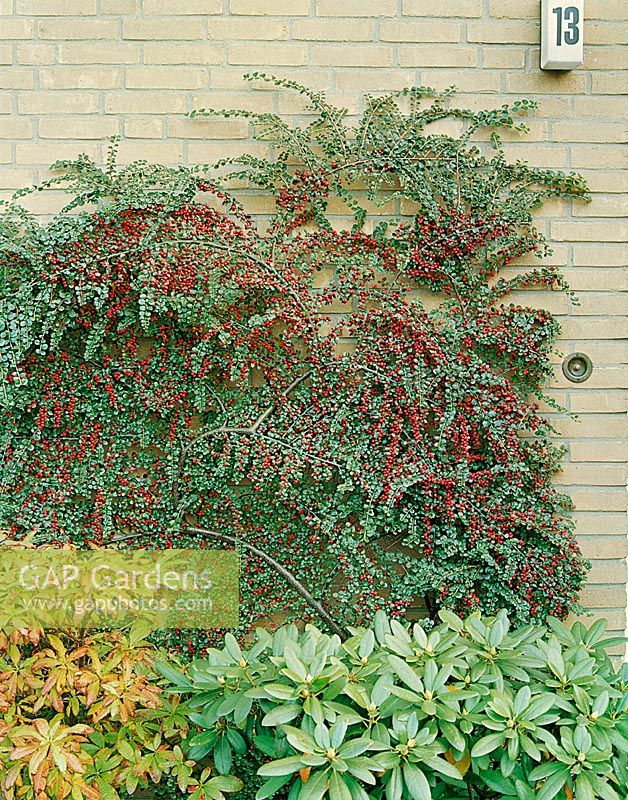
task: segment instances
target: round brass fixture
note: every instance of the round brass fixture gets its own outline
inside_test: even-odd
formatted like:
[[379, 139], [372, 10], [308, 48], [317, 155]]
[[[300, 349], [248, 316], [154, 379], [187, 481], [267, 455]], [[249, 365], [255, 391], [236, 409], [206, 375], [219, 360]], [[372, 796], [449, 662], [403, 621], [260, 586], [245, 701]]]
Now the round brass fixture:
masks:
[[562, 363], [562, 367], [563, 373], [568, 380], [572, 382], [579, 383], [586, 381], [592, 373], [593, 367], [591, 359], [584, 353], [577, 352], [566, 356]]

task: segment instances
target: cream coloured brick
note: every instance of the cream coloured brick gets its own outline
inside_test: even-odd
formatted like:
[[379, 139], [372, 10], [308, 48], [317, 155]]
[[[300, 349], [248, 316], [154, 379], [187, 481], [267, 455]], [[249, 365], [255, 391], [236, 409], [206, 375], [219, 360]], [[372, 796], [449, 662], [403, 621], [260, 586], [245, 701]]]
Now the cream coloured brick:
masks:
[[539, 7], [538, 0], [490, 0], [489, 11], [491, 18], [506, 18], [519, 19], [538, 18], [539, 12]]
[[537, 43], [539, 39], [539, 23], [520, 23], [496, 22], [491, 20], [486, 22], [470, 22], [467, 26], [467, 41], [471, 42], [492, 43], [508, 45], [518, 43]]
[[318, 17], [394, 17], [396, 13], [396, 4], [395, 0], [361, 0], [347, 0], [341, 3], [336, 0], [316, 0], [316, 13]]
[[[613, 540], [618, 544], [623, 544], [628, 545], [626, 541], [626, 515], [621, 513], [613, 513], [609, 511], [597, 512], [577, 511], [572, 515], [575, 523], [579, 538], [584, 539], [588, 537], [601, 536], [608, 536], [611, 541]], [[623, 538], [623, 542], [617, 541], [621, 537]]]
[[581, 316], [597, 316], [601, 313], [612, 315], [620, 315], [625, 313], [628, 308], [628, 296], [615, 292], [597, 292], [595, 293], [582, 293], [579, 298], [580, 304], [572, 308], [572, 313]]
[[[592, 375], [587, 381], [587, 387], [590, 389], [599, 389], [604, 388], [621, 389], [628, 388], [628, 369], [620, 366], [614, 366], [598, 365], [593, 371]], [[563, 375], [562, 370], [557, 370], [553, 384], [554, 388], [558, 387], [563, 388], [570, 388], [573, 386]], [[587, 344], [582, 344], [581, 349], [585, 349]], [[593, 319], [583, 317], [580, 319]]]
[[600, 20], [614, 19], [626, 21], [628, 18], [628, 13], [626, 9], [626, 4], [621, 0], [587, 0], [586, 12], [587, 18], [592, 19], [602, 19]]
[[[210, 86], [212, 90], [221, 89], [233, 90], [241, 92], [245, 85], [242, 79], [242, 72], [229, 67], [223, 68], [217, 67], [211, 70]], [[331, 86], [330, 72], [321, 70], [307, 72], [308, 87], [316, 90], [329, 90]], [[285, 80], [304, 81], [304, 72], [300, 69], [293, 69], [273, 66], [272, 74]], [[257, 91], [276, 94], [276, 88], [271, 84], [261, 80], [252, 80], [248, 85]]]
[[624, 269], [606, 269], [598, 267], [589, 268], [581, 267], [570, 269], [564, 269], [563, 273], [569, 284], [576, 291], [586, 291], [590, 292], [609, 291], [628, 291], [628, 272]]
[[614, 559], [596, 560], [592, 561], [592, 567], [588, 576], [588, 581], [592, 584], [604, 583], [612, 585], [617, 584], [626, 584], [627, 574], [626, 565], [625, 561], [619, 558]]
[[602, 242], [593, 245], [589, 244], [576, 244], [573, 248], [573, 265], [578, 266], [625, 266], [625, 254], [621, 246], [606, 244]]
[[[278, 107], [279, 113], [292, 115], [309, 116], [315, 113], [311, 108], [307, 108], [307, 99], [297, 94], [281, 93], [278, 99]], [[360, 112], [361, 104], [360, 106], [359, 98], [354, 95], [339, 93], [327, 92], [326, 95], [328, 101], [333, 105], [347, 110], [347, 115], [346, 120], [349, 122], [354, 122]]]
[[173, 118], [168, 121], [168, 130], [169, 136], [185, 139], [195, 137], [209, 139], [243, 139], [248, 138], [250, 128], [248, 121], [234, 118], [228, 119], [223, 119], [219, 117], [208, 117], [191, 120]]
[[[430, 86], [439, 90], [443, 90], [453, 85], [457, 87], [459, 95], [468, 92], [473, 94], [464, 97], [464, 106], [472, 104], [478, 93], [495, 93], [500, 91], [501, 78], [499, 73], [495, 72], [470, 70], [458, 72], [440, 69], [436, 70], [421, 69], [420, 76], [420, 82], [424, 85]], [[481, 98], [482, 106], [486, 105], [486, 99]], [[458, 101], [462, 103], [462, 97]]]
[[33, 128], [31, 122], [22, 118], [4, 119], [0, 125], [0, 138], [9, 139], [23, 139], [31, 137], [33, 133]]
[[[221, 141], [193, 141], [188, 144], [188, 156], [190, 163], [194, 163], [211, 164], [223, 158], [228, 158], [237, 157], [242, 154], [243, 150], [242, 142], [237, 140], [226, 139]], [[269, 156], [269, 148], [260, 143], [251, 144], [247, 142], [246, 152], [252, 155], [260, 158]]]
[[182, 113], [186, 111], [186, 98], [178, 93], [171, 93], [151, 91], [129, 91], [112, 93], [105, 97], [105, 114], [147, 113], [154, 114]]
[[100, 14], [114, 14], [119, 15], [135, 14], [137, 10], [137, 0], [100, 0]]
[[[573, 518], [576, 523], [578, 533], [581, 538], [605, 536], [609, 536], [614, 538], [625, 533], [627, 526], [627, 520], [625, 515], [621, 513], [613, 513], [609, 512], [601, 514], [593, 512], [574, 512]], [[624, 542], [624, 546], [628, 547], [628, 542]]]
[[507, 89], [509, 93], [518, 94], [522, 93], [535, 94], [583, 94], [586, 87], [586, 76], [577, 72], [570, 72], [562, 73], [558, 72], [544, 73], [540, 74], [536, 72], [528, 74], [514, 74], [507, 76]]
[[455, 43], [460, 42], [461, 36], [460, 24], [456, 22], [444, 21], [406, 20], [401, 22], [382, 22], [380, 26], [380, 37], [381, 41], [400, 42], [450, 42]]
[[586, 39], [589, 44], [607, 45], [614, 44], [628, 44], [628, 33], [625, 25], [618, 25], [614, 22], [596, 21], [589, 19], [586, 23]]
[[[68, 160], [75, 159], [79, 151], [75, 142], [63, 142], [50, 140], [44, 143], [32, 142], [19, 142], [15, 145], [16, 151], [16, 163], [41, 166], [47, 166], [57, 160]], [[81, 140], [80, 151], [95, 159], [98, 153], [98, 144]]]
[[336, 76], [336, 86], [339, 91], [357, 91], [361, 92], [382, 91], [388, 92], [402, 89], [413, 85], [415, 81], [413, 72], [409, 70], [405, 71], [393, 69], [374, 71], [362, 70], [358, 72], [339, 71]]
[[309, 14], [309, 0], [264, 0], [264, 2], [259, 2], [259, 0], [230, 0], [229, 7], [230, 13], [234, 15], [275, 16], [303, 16]]
[[583, 510], [594, 511], [623, 511], [627, 510], [627, 495], [624, 487], [616, 489], [611, 488], [607, 489], [602, 489], [595, 487], [589, 487], [585, 489], [573, 488], [570, 490], [569, 494], [576, 508]]
[[97, 13], [97, 4], [96, 0], [16, 0], [16, 11], [17, 15], [54, 16], [89, 16]]
[[32, 21], [25, 19], [13, 18], [15, 19], [4, 19], [1, 24], [0, 32], [3, 40], [19, 39], [17, 40], [29, 39], [33, 37], [34, 26]]
[[592, 192], [620, 193], [628, 190], [628, 174], [614, 170], [589, 170], [578, 167], [578, 173], [583, 176], [587, 184]]
[[175, 15], [181, 16], [186, 15], [205, 15], [220, 14], [222, 11], [222, 0], [186, 0], [183, 2], [180, 0], [143, 0], [142, 9], [144, 16]]
[[10, 142], [0, 142], [0, 163], [10, 163], [12, 160], [12, 147]]
[[570, 456], [572, 461], [597, 462], [625, 462], [628, 458], [628, 443], [620, 441], [609, 441], [604, 439], [596, 442], [592, 441], [588, 442], [573, 442], [569, 443]]
[[546, 95], [537, 98], [538, 104], [538, 108], [534, 115], [538, 118], [559, 119], [563, 119], [572, 115], [572, 107], [573, 101], [571, 97], [567, 96], [557, 96]]
[[581, 595], [581, 602], [588, 608], [621, 609], [625, 612], [626, 604], [626, 591], [618, 588], [608, 588], [597, 585], [590, 585], [585, 587]]
[[175, 44], [168, 42], [162, 43], [145, 43], [144, 48], [144, 63], [149, 64], [180, 64], [211, 65], [223, 63], [223, 47], [212, 43], [184, 44]]
[[271, 198], [258, 195], [244, 195], [242, 198], [242, 204], [245, 211], [247, 213], [255, 215], [260, 214], [271, 214], [276, 211], [276, 207]]
[[628, 68], [628, 55], [625, 48], [589, 47], [586, 48], [583, 68], [593, 70], [615, 70]]
[[559, 221], [551, 223], [551, 239], [558, 241], [588, 241], [621, 242], [625, 241], [628, 231], [625, 223], [621, 224], [615, 221], [581, 219], [577, 221]]
[[111, 40], [118, 38], [118, 21], [97, 19], [77, 19], [66, 17], [56, 19], [46, 19], [38, 22], [38, 35], [40, 39], [81, 40]]
[[[626, 361], [626, 356], [627, 348], [625, 343], [620, 341], [609, 341], [600, 340], [596, 341], [589, 341], [584, 345], [587, 353], [593, 361], [595, 367], [602, 367], [615, 366]], [[626, 305], [624, 302], [624, 307], [618, 315], [619, 316], [625, 311]], [[584, 295], [583, 293], [582, 297], [596, 297], [596, 295]], [[616, 296], [622, 297], [618, 292]], [[600, 296], [606, 298], [607, 295]]]
[[[539, 121], [526, 118], [520, 120], [527, 126], [528, 130], [523, 136], [519, 131], [508, 130], [508, 129], [500, 131], [500, 135], [503, 141], [512, 141], [521, 143], [525, 146], [530, 142], [546, 142], [551, 139], [549, 132], [549, 125], [547, 121]], [[488, 141], [492, 133], [492, 129], [482, 129], [475, 136], [471, 137], [471, 141]], [[547, 202], [543, 209], [544, 216], [548, 216], [551, 214], [550, 201]], [[557, 205], [561, 213], [564, 206], [564, 201], [560, 200]], [[486, 106], [486, 100], [482, 100], [481, 105]]]
[[608, 96], [588, 96], [574, 98], [574, 115], [577, 119], [581, 119], [585, 117], [594, 119], [596, 122], [600, 119], [611, 119], [615, 117], [621, 118], [628, 117], [628, 97]]
[[35, 192], [20, 199], [20, 204], [33, 214], [39, 216], [47, 215], [44, 218], [50, 219], [53, 215], [57, 214], [66, 203], [68, 198], [66, 194], [60, 191], [51, 191], [42, 193]]
[[9, 16], [13, 14], [13, 0], [0, 0], [0, 16]]
[[83, 67], [79, 70], [69, 66], [63, 66], [39, 70], [39, 83], [41, 88], [45, 90], [76, 89], [114, 89], [120, 87], [122, 73], [120, 69], [104, 67]]
[[620, 195], [602, 195], [598, 194], [593, 196], [592, 202], [588, 204], [578, 204], [574, 206], [573, 212], [575, 216], [598, 217], [617, 217], [628, 216], [628, 197]]
[[306, 64], [306, 49], [303, 45], [287, 44], [260, 43], [252, 47], [248, 44], [235, 43], [228, 46], [228, 63], [234, 65], [284, 65], [289, 66], [302, 65]]
[[162, 19], [125, 19], [123, 23], [123, 38], [129, 40], [160, 40], [164, 41], [201, 39], [203, 34], [203, 28], [201, 19], [183, 19], [166, 18]]
[[558, 480], [561, 485], [620, 486], [625, 486], [627, 477], [626, 465], [600, 465], [590, 466], [582, 464], [563, 464], [561, 471], [558, 475]]
[[0, 64], [5, 65], [9, 65], [13, 63], [13, 46], [4, 44], [0, 46]]
[[[289, 23], [288, 19], [251, 17], [251, 18], [238, 17], [208, 19], [208, 38], [220, 42], [255, 40], [271, 41], [276, 40], [287, 40], [289, 31]], [[300, 20], [295, 20], [293, 26], [298, 24]]]
[[183, 156], [183, 143], [148, 140], [142, 141], [124, 141], [120, 144], [118, 160], [122, 163], [129, 163], [136, 160], [145, 159], [150, 162], [170, 164], [175, 164], [180, 162]]
[[138, 46], [130, 43], [96, 43], [69, 43], [60, 45], [59, 60], [60, 64], [129, 64], [138, 63], [140, 59], [140, 51]]
[[312, 47], [311, 56], [312, 64], [319, 66], [350, 66], [385, 67], [392, 64], [392, 48], [384, 46], [372, 45], [321, 45]]
[[207, 74], [203, 68], [177, 67], [170, 66], [166, 67], [151, 66], [142, 68], [127, 68], [125, 80], [126, 88], [131, 89], [196, 89], [201, 88], [206, 84]]
[[400, 45], [398, 49], [399, 66], [404, 67], [414, 66], [437, 67], [465, 67], [474, 66], [477, 62], [477, 48], [461, 46], [446, 47], [431, 45], [418, 45], [412, 46]]
[[94, 117], [83, 117], [75, 116], [41, 119], [39, 123], [39, 134], [41, 138], [64, 139], [103, 139], [119, 132], [119, 124], [117, 120], [100, 116]]
[[22, 68], [18, 70], [4, 70], [0, 71], [0, 89], [13, 89], [32, 90], [35, 85], [35, 74], [34, 70]]
[[[249, 92], [250, 93], [240, 92], [221, 93], [219, 97], [212, 91], [194, 94], [191, 101], [192, 107], [197, 110], [202, 108], [209, 109], [220, 107], [231, 109], [238, 109], [260, 113], [270, 112], [274, 110], [274, 98], [271, 93]], [[195, 138], [194, 128], [190, 128], [184, 135]]]
[[150, 139], [154, 138], [161, 139], [164, 131], [164, 123], [161, 119], [142, 118], [137, 119], [127, 119], [124, 123], [124, 137], [131, 138]]
[[[332, 20], [322, 19], [295, 20], [292, 25], [292, 38], [296, 40], [327, 41], [341, 41], [352, 42], [373, 40], [373, 28], [372, 23], [365, 21], [359, 21], [355, 19], [347, 19], [337, 18]], [[380, 32], [380, 39], [386, 39]]]
[[18, 64], [33, 65], [46, 65], [53, 64], [56, 59], [56, 52], [54, 44], [24, 43], [17, 45], [17, 60]]
[[504, 141], [503, 149], [509, 160], [524, 159], [538, 167], [559, 169], [567, 166], [567, 160], [568, 152], [564, 145], [544, 144], [529, 144], [523, 140], [518, 141]]
[[[617, 536], [613, 536], [603, 539], [597, 536], [581, 536], [579, 539], [580, 546], [585, 557], [597, 560], [606, 559], [614, 559], [625, 558], [627, 554], [627, 547], [625, 537]], [[624, 570], [626, 566], [624, 562]]]
[[512, 301], [524, 306], [536, 308], [542, 308], [556, 315], [565, 314], [569, 309], [569, 299], [565, 294], [557, 292], [551, 292], [540, 290], [534, 290], [530, 291], [517, 291], [512, 293], [511, 297]]
[[24, 187], [33, 185], [35, 181], [35, 172], [31, 169], [4, 168], [2, 172], [2, 182], [4, 187], [8, 189], [19, 189]]
[[99, 107], [98, 98], [95, 94], [47, 92], [40, 91], [18, 95], [18, 112], [25, 114], [55, 114], [96, 113]]
[[471, 17], [478, 17], [482, 16], [482, 0], [447, 0], [435, 6], [434, 2], [430, 0], [403, 0], [403, 14], [411, 16], [424, 16]]
[[580, 392], [572, 392], [570, 399], [570, 409], [577, 413], [609, 413], [624, 412], [628, 411], [628, 393], [619, 390], [611, 391], [593, 391], [584, 389]]
[[0, 95], [0, 113], [2, 115], [11, 113], [13, 104], [12, 101], [12, 97], [8, 94]]
[[592, 92], [595, 94], [617, 94], [621, 95], [625, 93], [625, 74], [618, 72], [610, 72], [606, 73], [592, 74]]
[[522, 69], [525, 62], [525, 54], [521, 48], [515, 47], [511, 48], [503, 47], [498, 48], [489, 48], [484, 50], [483, 55], [483, 66], [486, 68], [495, 68]]

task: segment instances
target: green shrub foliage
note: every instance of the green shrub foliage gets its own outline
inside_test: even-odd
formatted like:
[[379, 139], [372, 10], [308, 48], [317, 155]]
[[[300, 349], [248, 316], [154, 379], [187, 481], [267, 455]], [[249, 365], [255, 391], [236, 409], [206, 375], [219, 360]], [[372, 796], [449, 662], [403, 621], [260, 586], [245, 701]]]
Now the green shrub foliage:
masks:
[[[1, 455], [0, 521], [17, 539], [34, 530], [38, 541], [165, 547], [176, 545], [239, 546], [243, 556], [243, 629], [259, 621], [310, 618], [317, 612], [252, 546], [272, 555], [344, 624], [359, 623], [381, 608], [399, 617], [420, 600], [433, 616], [440, 607], [491, 612], [504, 606], [517, 622], [564, 616], [574, 607], [586, 570], [566, 514], [567, 500], [550, 485], [561, 455], [539, 409], [558, 325], [549, 312], [518, 304], [509, 294], [523, 288], [566, 289], [556, 267], [532, 263], [549, 252], [531, 214], [547, 198], [585, 196], [581, 178], [507, 161], [496, 134], [518, 128], [515, 116], [534, 105], [528, 100], [492, 111], [471, 112], [451, 107], [449, 97], [424, 88], [366, 100], [366, 111], [355, 125], [317, 93], [277, 80], [305, 98], [314, 114], [308, 127], [296, 127], [273, 115], [232, 112], [252, 120], [258, 137], [274, 142], [271, 161], [248, 155], [213, 167], [168, 169], [139, 162], [117, 169], [113, 150], [104, 170], [85, 157], [55, 164], [62, 174], [48, 186], [70, 192], [69, 206], [47, 223], [38, 222], [14, 198], [2, 216], [0, 285]], [[252, 195], [275, 206], [261, 221], [244, 210]], [[442, 120], [460, 125], [458, 137], [439, 132]]]
[[439, 612], [444, 622], [428, 633], [417, 623], [411, 628], [378, 612], [371, 628], [354, 630], [346, 642], [308, 625], [302, 633], [292, 624], [272, 634], [260, 629], [250, 650], [243, 651], [229, 633], [221, 650], [210, 649], [205, 660], [192, 661], [186, 674], [163, 664], [160, 670], [172, 683], [172, 690], [188, 698], [183, 707], [200, 732], [191, 738], [188, 757], [198, 760], [212, 756], [217, 769], [226, 775], [232, 767], [232, 752], [264, 758], [256, 799], [287, 797], [291, 800], [365, 800], [383, 798], [387, 800], [475, 800], [504, 797], [514, 800], [591, 799], [620, 800], [628, 792], [628, 663], [616, 673], [604, 648], [614, 642], [604, 638], [604, 622], [597, 622], [588, 630], [578, 622], [570, 629], [552, 618], [550, 628], [529, 625], [512, 631], [505, 613], [483, 619], [477, 611], [464, 621], [448, 610]]

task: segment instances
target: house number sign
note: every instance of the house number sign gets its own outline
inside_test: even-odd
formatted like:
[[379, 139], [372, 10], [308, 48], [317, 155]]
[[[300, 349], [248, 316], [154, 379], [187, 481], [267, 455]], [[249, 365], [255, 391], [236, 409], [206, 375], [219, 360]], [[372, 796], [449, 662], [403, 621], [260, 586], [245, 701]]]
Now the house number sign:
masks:
[[584, 0], [541, 0], [541, 69], [552, 70], [570, 70], [580, 65], [583, 60], [584, 6]]

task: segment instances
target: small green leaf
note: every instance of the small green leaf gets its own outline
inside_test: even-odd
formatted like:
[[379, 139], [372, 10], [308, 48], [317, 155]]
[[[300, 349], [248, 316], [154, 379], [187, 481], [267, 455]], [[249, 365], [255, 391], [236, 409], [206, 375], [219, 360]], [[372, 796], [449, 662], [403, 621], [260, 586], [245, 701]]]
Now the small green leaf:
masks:
[[413, 800], [431, 800], [431, 791], [429, 783], [423, 772], [418, 767], [411, 763], [406, 763], [403, 768], [403, 775], [406, 786]]
[[327, 790], [329, 781], [328, 770], [323, 772], [311, 773], [307, 782], [303, 786], [298, 796], [300, 800], [321, 800]]
[[233, 759], [231, 747], [230, 746], [226, 735], [219, 736], [219, 738], [214, 748], [213, 754], [213, 758], [216, 768], [221, 775], [228, 775], [231, 769]]
[[281, 725], [290, 722], [300, 715], [302, 708], [296, 704], [288, 704], [274, 708], [263, 717], [261, 724], [266, 727]]
[[569, 770], [561, 765], [557, 769], [556, 771], [547, 778], [537, 793], [537, 800], [550, 800], [556, 796], [566, 784], [569, 774]]
[[506, 737], [504, 733], [493, 733], [479, 740], [473, 747], [471, 753], [472, 758], [476, 758], [490, 753], [505, 743]]
[[100, 795], [101, 800], [119, 800], [119, 796], [115, 789], [106, 781], [102, 778], [97, 778], [96, 782]]
[[265, 800], [273, 795], [287, 783], [291, 778], [292, 773], [285, 775], [272, 777], [262, 785], [256, 793], [255, 800]]
[[286, 725], [283, 729], [285, 731], [288, 741], [295, 749], [305, 753], [313, 753], [317, 748], [313, 738], [303, 730]]
[[259, 768], [258, 773], [260, 776], [267, 777], [282, 776], [291, 774], [299, 771], [304, 765], [303, 760], [297, 756], [292, 756], [286, 758], [275, 760], [266, 764]]
[[338, 772], [332, 771], [329, 784], [329, 794], [330, 800], [352, 800], [352, 795], [343, 778]]

